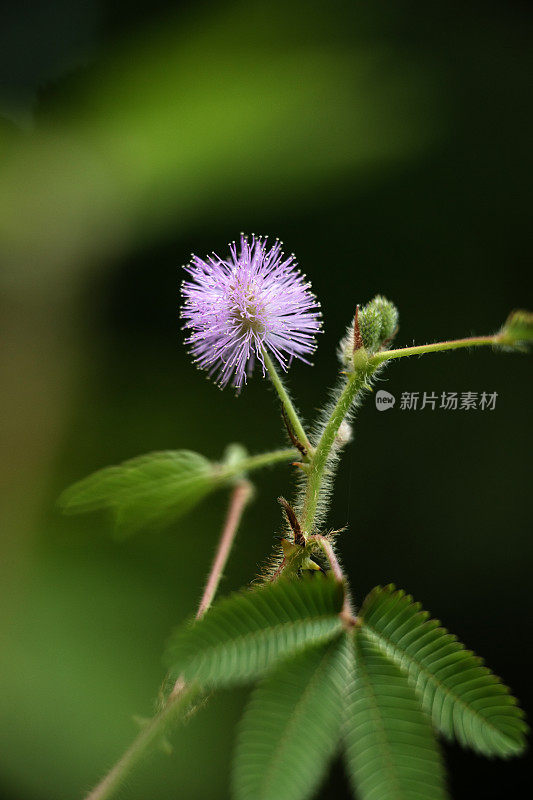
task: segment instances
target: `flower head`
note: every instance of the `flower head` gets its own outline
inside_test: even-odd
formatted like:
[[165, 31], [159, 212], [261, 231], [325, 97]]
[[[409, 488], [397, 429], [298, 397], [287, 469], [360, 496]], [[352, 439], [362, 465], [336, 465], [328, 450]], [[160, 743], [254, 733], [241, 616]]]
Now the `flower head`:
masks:
[[269, 351], [285, 371], [294, 356], [307, 362], [305, 357], [313, 352], [316, 346], [315, 337], [321, 326], [319, 304], [310, 289], [310, 285], [297, 268], [293, 255], [285, 258], [279, 240], [269, 249], [266, 238], [252, 236], [250, 241], [242, 234], [239, 252], [235, 243], [230, 246], [230, 257], [225, 261], [214, 254], [205, 260], [195, 256], [185, 268], [192, 278], [182, 283], [184, 328], [191, 331], [186, 341], [199, 368], [207, 370], [222, 388], [231, 382], [239, 391], [252, 371], [256, 357], [264, 367], [264, 352]]

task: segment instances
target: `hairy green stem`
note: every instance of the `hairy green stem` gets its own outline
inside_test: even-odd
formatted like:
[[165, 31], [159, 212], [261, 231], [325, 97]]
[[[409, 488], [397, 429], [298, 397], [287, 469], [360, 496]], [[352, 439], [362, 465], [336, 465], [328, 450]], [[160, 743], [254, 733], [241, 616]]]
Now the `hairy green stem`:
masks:
[[323, 485], [327, 463], [340, 425], [346, 416], [356, 396], [370, 376], [377, 368], [388, 360], [415, 355], [476, 346], [504, 345], [508, 342], [502, 333], [489, 336], [472, 337], [380, 352], [368, 358], [362, 355], [360, 366], [351, 373], [324, 429], [309, 466], [301, 521], [301, 525], [305, 538], [311, 535]]
[[325, 427], [317, 445], [308, 470], [307, 482], [303, 504], [302, 518], [300, 522], [305, 538], [312, 534], [315, 517], [322, 487], [324, 482], [326, 465], [340, 425], [348, 413], [357, 394], [364, 385], [367, 379], [373, 370], [356, 371], [350, 375]]
[[167, 703], [163, 708], [145, 727], [102, 781], [86, 796], [86, 800], [106, 800], [113, 796], [133, 767], [149, 752], [152, 747], [180, 717], [182, 710], [192, 699], [198, 690], [194, 687], [182, 687], [180, 691], [173, 692]]
[[313, 449], [301, 422], [297, 412], [287, 392], [272, 360], [265, 349], [263, 355], [264, 362], [269, 374], [271, 380], [276, 390], [284, 408], [289, 421], [298, 440], [305, 448], [309, 454]]
[[299, 451], [293, 448], [288, 448], [268, 452], [248, 457], [230, 464], [224, 464], [220, 465], [218, 475], [222, 482], [231, 477], [246, 473], [254, 470], [284, 462], [290, 462], [301, 458]]
[[429, 344], [409, 347], [385, 351], [378, 353], [369, 359], [369, 364], [380, 364], [388, 360], [398, 358], [429, 353], [475, 346], [499, 345], [506, 344], [505, 337], [500, 334], [496, 334], [490, 336], [472, 337]]

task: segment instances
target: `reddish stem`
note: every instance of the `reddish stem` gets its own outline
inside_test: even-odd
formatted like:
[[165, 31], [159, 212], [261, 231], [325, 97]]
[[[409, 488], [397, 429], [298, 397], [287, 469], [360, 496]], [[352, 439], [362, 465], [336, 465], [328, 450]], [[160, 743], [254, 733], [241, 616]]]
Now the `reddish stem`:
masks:
[[197, 619], [201, 618], [209, 608], [216, 593], [225, 566], [245, 507], [252, 494], [252, 485], [244, 479], [236, 485], [231, 496], [229, 507], [225, 523], [211, 569], [208, 578], [196, 615]]

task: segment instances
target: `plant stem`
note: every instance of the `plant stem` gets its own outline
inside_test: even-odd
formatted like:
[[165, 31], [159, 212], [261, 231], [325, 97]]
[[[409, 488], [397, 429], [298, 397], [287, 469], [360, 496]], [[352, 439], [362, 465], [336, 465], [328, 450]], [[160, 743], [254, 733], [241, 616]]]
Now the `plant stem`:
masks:
[[323, 484], [326, 466], [339, 427], [349, 410], [357, 394], [374, 371], [385, 362], [397, 358], [468, 347], [505, 344], [505, 337], [502, 333], [488, 336], [472, 337], [380, 352], [366, 359], [362, 358], [360, 367], [350, 375], [326, 425], [308, 468], [308, 477], [303, 506], [301, 525], [305, 538], [311, 535]]
[[197, 620], [207, 611], [211, 604], [218, 588], [234, 540], [244, 509], [250, 498], [253, 490], [251, 485], [248, 481], [244, 480], [237, 483], [232, 492], [226, 521], [220, 538], [215, 556], [196, 615]]
[[344, 581], [344, 574], [331, 544], [326, 538], [320, 535], [314, 535], [309, 538], [318, 543], [326, 556], [331, 568], [331, 570], [337, 581], [341, 582]]
[[112, 796], [131, 770], [152, 746], [179, 717], [181, 709], [190, 701], [197, 690], [192, 686], [179, 692], [173, 693], [164, 707], [146, 726], [136, 738], [131, 745], [102, 781], [86, 796], [86, 800], [107, 800]]
[[288, 448], [268, 452], [248, 457], [228, 465], [227, 463], [220, 466], [219, 476], [223, 482], [228, 478], [237, 475], [246, 473], [253, 470], [283, 462], [290, 462], [296, 459], [301, 459], [301, 455], [295, 448]]
[[298, 440], [305, 448], [308, 454], [312, 453], [313, 449], [301, 422], [297, 412], [285, 388], [273, 362], [266, 350], [263, 350], [263, 359], [271, 380], [278, 394], [294, 432]]
[[[331, 570], [337, 581], [344, 583], [345, 577], [341, 566], [338, 560], [332, 545], [328, 539], [320, 535], [315, 535], [310, 538], [317, 542], [322, 549], [330, 565]], [[350, 599], [347, 592], [347, 587], [345, 587], [345, 592], [342, 613], [349, 620], [354, 620], [354, 614]]]
[[388, 360], [398, 358], [428, 353], [468, 347], [504, 344], [504, 338], [499, 334], [488, 336], [472, 337], [429, 344], [384, 351], [376, 354], [369, 359], [369, 364], [380, 364]]
[[373, 370], [356, 371], [350, 375], [340, 396], [323, 431], [309, 466], [302, 515], [300, 522], [303, 532], [306, 538], [312, 533], [314, 521], [320, 496], [320, 492], [323, 484], [326, 465], [339, 428], [350, 408], [357, 394], [364, 385], [367, 379]]
[[[181, 710], [199, 690], [186, 684], [180, 676], [176, 682], [161, 711], [148, 723], [119, 760], [99, 784], [86, 796], [86, 800], [106, 800], [113, 795], [125, 777], [143, 757], [155, 742], [159, 738], [179, 719]], [[196, 615], [197, 619], [201, 618], [209, 608], [217, 591], [243, 512], [252, 494], [253, 489], [250, 483], [243, 479], [236, 484], [231, 495], [228, 511], [215, 556]], [[274, 454], [263, 454], [267, 456]]]

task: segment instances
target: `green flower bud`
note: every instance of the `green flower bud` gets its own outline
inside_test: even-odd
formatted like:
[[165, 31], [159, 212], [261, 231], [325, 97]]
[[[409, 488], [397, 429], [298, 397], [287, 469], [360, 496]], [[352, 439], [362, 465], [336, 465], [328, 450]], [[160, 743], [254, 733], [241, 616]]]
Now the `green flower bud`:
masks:
[[505, 323], [500, 332], [502, 340], [502, 344], [512, 348], [523, 349], [533, 342], [533, 313], [526, 310], [519, 309], [510, 313]]
[[354, 369], [354, 354], [363, 349], [366, 356], [370, 357], [380, 350], [386, 348], [394, 336], [398, 326], [398, 310], [394, 304], [381, 295], [377, 295], [366, 305], [358, 309], [354, 318], [339, 346], [339, 357], [343, 365], [350, 369]]
[[381, 349], [384, 345], [388, 345], [397, 332], [399, 315], [397, 308], [393, 303], [381, 295], [377, 295], [368, 305], [367, 308], [372, 308], [374, 316], [378, 316], [380, 327], [378, 337], [378, 345], [377, 349]]

